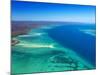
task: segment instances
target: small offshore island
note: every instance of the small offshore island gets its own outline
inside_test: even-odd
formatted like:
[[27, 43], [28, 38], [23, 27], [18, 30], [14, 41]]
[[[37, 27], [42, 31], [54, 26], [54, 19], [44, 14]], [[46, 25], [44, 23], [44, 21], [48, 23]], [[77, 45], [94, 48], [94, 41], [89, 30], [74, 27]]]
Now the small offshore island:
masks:
[[17, 40], [13, 40], [12, 38], [11, 43], [11, 45], [14, 46], [20, 42]]

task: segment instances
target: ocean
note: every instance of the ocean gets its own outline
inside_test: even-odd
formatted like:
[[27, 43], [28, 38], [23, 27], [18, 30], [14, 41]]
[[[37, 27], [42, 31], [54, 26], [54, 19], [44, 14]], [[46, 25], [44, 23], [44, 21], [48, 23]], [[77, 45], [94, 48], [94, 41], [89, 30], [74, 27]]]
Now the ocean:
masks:
[[47, 25], [36, 28], [31, 29], [27, 34], [17, 36], [12, 38], [12, 39], [16, 39], [19, 40], [19, 43], [13, 46], [12, 47], [12, 57], [11, 61], [12, 67], [12, 73], [15, 74], [29, 73], [46, 72], [66, 71], [81, 70], [91, 69], [95, 69], [96, 67], [96, 54], [95, 56], [96, 50], [95, 46], [96, 42], [96, 29], [95, 24], [89, 24], [79, 23], [69, 24], [71, 23], [65, 24], [66, 23], [62, 24], [55, 24]]

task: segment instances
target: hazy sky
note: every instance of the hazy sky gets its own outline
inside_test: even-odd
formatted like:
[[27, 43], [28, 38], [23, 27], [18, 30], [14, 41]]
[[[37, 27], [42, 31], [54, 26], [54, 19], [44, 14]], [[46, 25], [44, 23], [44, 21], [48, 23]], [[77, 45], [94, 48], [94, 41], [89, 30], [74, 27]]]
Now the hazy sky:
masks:
[[59, 21], [74, 22], [80, 22], [91, 23], [95, 23], [95, 6], [89, 6], [79, 5], [63, 4], [55, 4], [47, 3], [31, 2], [16, 1], [12, 1], [12, 20], [23, 21]]

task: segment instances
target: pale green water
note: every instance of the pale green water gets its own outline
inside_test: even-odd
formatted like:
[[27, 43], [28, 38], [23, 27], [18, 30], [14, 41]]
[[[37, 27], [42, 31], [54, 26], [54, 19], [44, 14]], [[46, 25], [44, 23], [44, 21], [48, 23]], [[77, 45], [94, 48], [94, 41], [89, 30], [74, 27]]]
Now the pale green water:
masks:
[[[26, 35], [20, 35], [17, 37], [13, 39], [17, 39], [21, 42], [20, 43], [15, 45], [16, 46], [12, 46], [12, 73], [16, 74], [27, 73], [46, 72], [63, 71], [74, 70], [79, 70], [92, 69], [94, 68], [91, 64], [84, 60], [77, 54], [70, 49], [65, 48], [49, 37], [45, 30], [46, 28], [49, 29], [49, 28], [45, 27], [43, 28], [33, 29]], [[51, 28], [53, 27], [49, 27]]]

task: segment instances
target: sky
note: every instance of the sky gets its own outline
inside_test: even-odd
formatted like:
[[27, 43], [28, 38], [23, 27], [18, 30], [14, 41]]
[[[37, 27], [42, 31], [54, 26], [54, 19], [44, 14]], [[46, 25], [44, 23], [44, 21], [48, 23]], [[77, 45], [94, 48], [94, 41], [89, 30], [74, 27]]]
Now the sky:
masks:
[[11, 4], [12, 10], [11, 8], [12, 16], [12, 21], [58, 21], [62, 22], [60, 21], [65, 22], [78, 22], [91, 23], [95, 23], [95, 13], [96, 7], [94, 6], [85, 5], [81, 5], [65, 4], [50, 3], [36, 2], [32, 2], [16, 1], [12, 1], [12, 6]]

